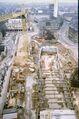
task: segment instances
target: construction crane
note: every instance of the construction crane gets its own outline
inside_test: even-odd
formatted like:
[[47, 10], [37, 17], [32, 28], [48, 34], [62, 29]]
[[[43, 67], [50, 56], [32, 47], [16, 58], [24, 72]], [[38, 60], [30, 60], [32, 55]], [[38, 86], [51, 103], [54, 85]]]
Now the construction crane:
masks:
[[13, 13], [2, 15], [0, 17], [0, 22], [6, 21], [6, 20], [18, 17], [24, 15], [25, 13], [21, 11], [22, 12]]

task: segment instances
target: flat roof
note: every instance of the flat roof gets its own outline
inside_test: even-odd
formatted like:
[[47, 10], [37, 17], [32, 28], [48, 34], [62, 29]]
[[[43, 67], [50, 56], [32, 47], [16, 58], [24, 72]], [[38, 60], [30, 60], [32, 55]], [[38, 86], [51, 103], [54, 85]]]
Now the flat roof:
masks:
[[45, 46], [41, 48], [41, 51], [44, 52], [49, 52], [56, 53], [57, 52], [57, 48], [52, 46]]
[[3, 119], [17, 119], [17, 113], [10, 113], [12, 114], [7, 114], [3, 115]]
[[5, 109], [3, 110], [3, 114], [5, 114], [16, 113], [16, 108], [11, 108], [9, 109]]

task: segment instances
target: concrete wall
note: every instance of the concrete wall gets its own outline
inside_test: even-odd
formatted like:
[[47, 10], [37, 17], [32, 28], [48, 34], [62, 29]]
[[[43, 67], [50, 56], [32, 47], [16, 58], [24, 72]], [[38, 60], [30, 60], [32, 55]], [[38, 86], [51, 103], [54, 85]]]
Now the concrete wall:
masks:
[[2, 41], [2, 33], [0, 31], [0, 44]]
[[65, 110], [52, 110], [54, 111], [50, 110], [45, 110], [40, 112], [40, 119], [77, 119], [75, 114], [74, 110], [71, 110], [67, 109]]

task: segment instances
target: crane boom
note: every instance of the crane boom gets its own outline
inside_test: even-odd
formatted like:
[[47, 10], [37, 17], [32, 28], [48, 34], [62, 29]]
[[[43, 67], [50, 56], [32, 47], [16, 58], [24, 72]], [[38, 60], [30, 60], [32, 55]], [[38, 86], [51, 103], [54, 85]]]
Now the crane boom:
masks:
[[24, 12], [18, 12], [16, 13], [12, 13], [1, 16], [0, 17], [0, 22], [6, 21], [6, 20], [14, 18], [21, 16], [25, 14]]

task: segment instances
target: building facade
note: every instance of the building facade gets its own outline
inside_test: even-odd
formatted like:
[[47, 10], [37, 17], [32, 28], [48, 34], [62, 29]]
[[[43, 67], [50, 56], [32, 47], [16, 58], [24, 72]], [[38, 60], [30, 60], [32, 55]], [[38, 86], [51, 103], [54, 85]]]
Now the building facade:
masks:
[[70, 23], [69, 28], [68, 36], [70, 40], [74, 42], [74, 43], [78, 43], [78, 16], [75, 16]]
[[74, 42], [75, 43], [79, 42], [78, 41], [78, 31], [73, 28], [70, 26], [69, 29], [69, 34], [68, 35], [70, 40]]
[[51, 16], [49, 16], [51, 20], [54, 16], [54, 4], [50, 4], [49, 7], [49, 15]]
[[2, 41], [2, 33], [0, 31], [0, 44]]
[[47, 19], [42, 19], [39, 21], [38, 22], [37, 26], [38, 26], [40, 33], [38, 33], [42, 35], [46, 29], [47, 30], [51, 32], [49, 33], [53, 33], [60, 29], [61, 25], [62, 27], [63, 22], [62, 18], [58, 17], [59, 18]]

